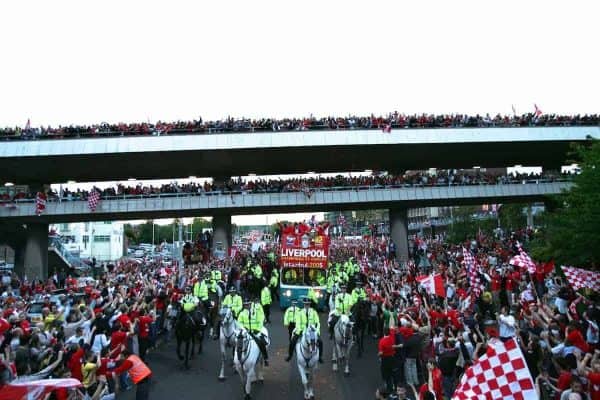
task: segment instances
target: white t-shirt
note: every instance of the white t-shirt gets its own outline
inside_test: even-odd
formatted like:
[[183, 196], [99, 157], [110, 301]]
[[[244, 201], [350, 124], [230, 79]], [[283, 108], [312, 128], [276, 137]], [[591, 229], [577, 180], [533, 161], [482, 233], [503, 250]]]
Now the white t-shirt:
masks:
[[100, 353], [102, 349], [110, 344], [110, 342], [107, 338], [105, 334], [101, 333], [103, 334], [98, 334], [96, 335], [92, 344], [91, 349], [94, 353]]

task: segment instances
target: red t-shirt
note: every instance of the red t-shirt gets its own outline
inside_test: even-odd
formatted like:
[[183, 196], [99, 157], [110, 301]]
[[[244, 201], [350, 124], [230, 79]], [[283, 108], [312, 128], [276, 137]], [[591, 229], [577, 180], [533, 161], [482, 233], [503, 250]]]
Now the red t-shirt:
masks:
[[597, 373], [592, 372], [588, 373], [587, 378], [589, 382], [589, 391], [591, 399], [592, 400], [600, 400], [600, 373]]
[[380, 339], [378, 347], [379, 352], [381, 352], [383, 357], [389, 357], [394, 356], [395, 353], [395, 349], [393, 348], [394, 342], [394, 337], [390, 335], [388, 335]]
[[[442, 374], [440, 368], [435, 368], [432, 372], [433, 389], [434, 389], [436, 399], [443, 399], [442, 390]], [[419, 394], [419, 400], [423, 400], [425, 394], [428, 390], [428, 384], [426, 383], [420, 387]]]
[[78, 350], [73, 353], [67, 363], [67, 366], [71, 372], [71, 377], [77, 379], [81, 382], [83, 379], [81, 368], [81, 360], [85, 353], [83, 348], [79, 348]]
[[403, 327], [405, 326], [398, 328], [398, 332], [402, 335], [405, 340], [409, 339], [414, 333], [414, 330], [410, 327]]
[[571, 383], [572, 375], [569, 371], [565, 371], [561, 372], [558, 378], [557, 385], [557, 387], [561, 392], [569, 388]]
[[[127, 338], [127, 332], [121, 331], [116, 331], [112, 333], [110, 345], [111, 351], [117, 348], [120, 348], [121, 345], [126, 344]], [[116, 357], [120, 354], [120, 350], [115, 351], [112, 356]]]
[[587, 343], [585, 341], [582, 335], [577, 329], [571, 331], [568, 335], [566, 339], [571, 343], [582, 351], [586, 353], [589, 351], [589, 347]]
[[141, 338], [146, 338], [149, 336], [150, 330], [149, 325], [153, 322], [153, 318], [148, 316], [142, 316], [138, 318], [139, 336]]

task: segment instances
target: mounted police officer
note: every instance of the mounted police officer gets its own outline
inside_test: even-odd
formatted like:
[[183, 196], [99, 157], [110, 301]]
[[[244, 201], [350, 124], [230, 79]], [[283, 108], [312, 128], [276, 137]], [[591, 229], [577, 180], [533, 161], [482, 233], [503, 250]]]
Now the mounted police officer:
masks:
[[197, 297], [192, 294], [192, 288], [188, 285], [185, 290], [185, 294], [186, 293], [180, 301], [182, 305], [183, 309], [186, 313], [190, 313], [194, 311], [195, 310], [197, 306], [199, 301]]
[[364, 288], [363, 289], [363, 284], [360, 280], [356, 282], [356, 286], [352, 292], [352, 306], [360, 301], [365, 301], [367, 298], [367, 294]]
[[229, 292], [225, 297], [223, 301], [223, 306], [229, 306], [233, 312], [234, 318], [238, 319], [237, 318], [243, 307], [243, 302], [242, 298], [238, 293], [236, 288], [232, 286], [229, 290]]
[[288, 350], [288, 355], [285, 360], [285, 361], [289, 362], [291, 358], [298, 340], [307, 328], [311, 325], [315, 327], [317, 332], [318, 337], [319, 359], [319, 363], [323, 363], [322, 357], [323, 349], [323, 344], [320, 335], [320, 321], [318, 313], [311, 307], [311, 300], [305, 297], [303, 300], [304, 307], [300, 312], [296, 314], [295, 326]]
[[288, 328], [288, 340], [291, 341], [293, 330], [294, 332], [296, 315], [301, 312], [301, 308], [297, 306], [298, 302], [294, 298], [291, 302], [291, 306], [286, 309], [284, 316], [284, 326]]
[[336, 296], [335, 301], [335, 309], [332, 314], [330, 318], [329, 325], [329, 330], [330, 338], [333, 338], [333, 330], [335, 326], [341, 315], [350, 315], [352, 304], [352, 297], [346, 290], [346, 284], [342, 283], [340, 286], [340, 293]]
[[247, 331], [257, 344], [260, 350], [264, 360], [264, 365], [268, 367], [268, 356], [265, 337], [267, 333], [264, 327], [264, 315], [261, 307], [256, 308], [254, 303], [246, 300], [243, 305], [243, 309], [238, 316], [238, 323]]

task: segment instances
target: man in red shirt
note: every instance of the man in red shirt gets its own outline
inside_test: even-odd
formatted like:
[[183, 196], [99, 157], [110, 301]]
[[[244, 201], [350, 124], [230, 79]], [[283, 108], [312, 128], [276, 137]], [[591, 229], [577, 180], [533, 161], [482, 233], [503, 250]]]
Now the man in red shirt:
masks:
[[145, 309], [140, 309], [140, 315], [137, 320], [138, 324], [138, 329], [139, 355], [143, 362], [145, 361], [145, 357], [147, 350], [150, 346], [150, 326], [154, 321], [153, 317], [146, 315]]
[[110, 344], [111, 352], [116, 351], [113, 353], [116, 358], [120, 354], [120, 350], [122, 345], [127, 346], [127, 339], [133, 332], [129, 331], [124, 327], [117, 321], [115, 321], [115, 326], [117, 329], [112, 333], [111, 338]]
[[395, 348], [394, 350], [395, 340], [394, 335], [390, 334], [389, 329], [379, 341], [378, 348], [378, 354], [381, 359], [381, 371], [382, 377], [387, 387], [388, 391], [392, 392], [393, 388], [393, 378], [394, 362]]

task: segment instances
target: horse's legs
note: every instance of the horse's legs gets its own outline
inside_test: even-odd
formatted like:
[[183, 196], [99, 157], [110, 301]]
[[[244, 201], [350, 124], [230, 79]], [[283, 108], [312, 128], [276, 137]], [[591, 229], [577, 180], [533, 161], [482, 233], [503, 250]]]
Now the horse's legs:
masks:
[[351, 350], [351, 345], [349, 345], [346, 353], [344, 359], [345, 357], [345, 366], [344, 373], [345, 375], [349, 375], [350, 371], [349, 366], [349, 362]]
[[[251, 371], [249, 371], [248, 374], [245, 375], [245, 399], [249, 400], [250, 398], [251, 400], [250, 392], [251, 394], [251, 383], [252, 385]], [[244, 368], [244, 365], [242, 365], [242, 368]]]
[[221, 339], [220, 342], [221, 362], [221, 367], [218, 379], [220, 380], [224, 380], [225, 378], [224, 370], [225, 370], [226, 357], [226, 353], [225, 344], [223, 339]]
[[178, 336], [176, 336], [177, 347], [176, 348], [177, 355], [180, 361], [183, 361], [184, 359], [184, 358], [181, 354], [181, 341], [182, 341], [180, 337]]
[[308, 392], [309, 394], [308, 383], [308, 376], [306, 375], [310, 374], [306, 372], [305, 369], [298, 365], [298, 369], [301, 377], [301, 381], [303, 385], [304, 389], [304, 398], [305, 400], [309, 399]]
[[185, 368], [188, 369], [189, 369], [189, 355], [190, 345], [190, 341], [188, 338], [185, 343]]
[[335, 343], [335, 339], [334, 337], [334, 342], [332, 350], [332, 368], [335, 373], [338, 369], [337, 361], [338, 357], [338, 351], [339, 351], [337, 343]]

